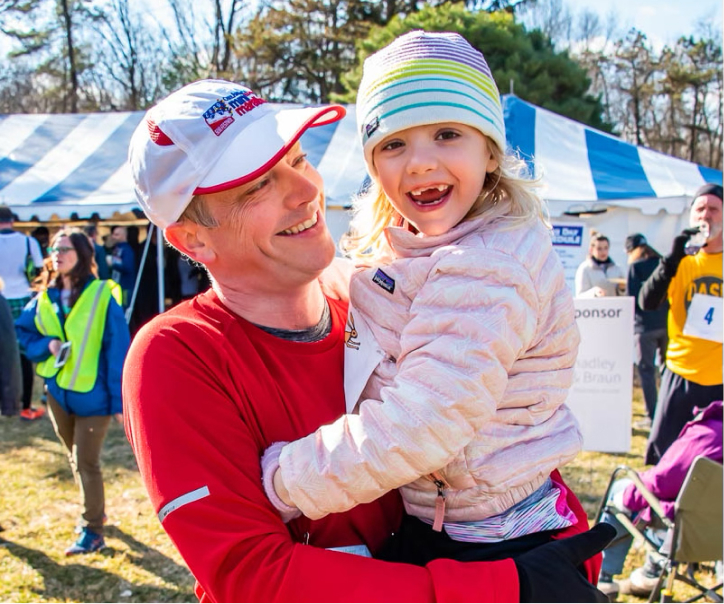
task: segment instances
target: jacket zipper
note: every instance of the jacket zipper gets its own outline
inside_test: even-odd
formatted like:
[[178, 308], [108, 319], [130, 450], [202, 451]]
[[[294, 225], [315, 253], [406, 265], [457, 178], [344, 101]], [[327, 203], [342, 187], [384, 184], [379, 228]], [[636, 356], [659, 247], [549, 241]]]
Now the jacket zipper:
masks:
[[434, 472], [428, 475], [428, 477], [437, 488], [437, 496], [435, 502], [435, 512], [433, 525], [432, 527], [434, 531], [441, 532], [443, 527], [446, 501], [445, 489], [449, 486], [438, 472]]

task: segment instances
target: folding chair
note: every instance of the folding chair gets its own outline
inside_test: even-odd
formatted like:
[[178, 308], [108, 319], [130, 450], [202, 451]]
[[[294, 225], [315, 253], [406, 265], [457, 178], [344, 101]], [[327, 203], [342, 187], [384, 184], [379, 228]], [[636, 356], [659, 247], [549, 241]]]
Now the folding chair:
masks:
[[[649, 550], [658, 552], [664, 556], [663, 571], [649, 598], [650, 603], [661, 592], [661, 602], [672, 602], [674, 582], [678, 580], [698, 590], [699, 594], [685, 602], [693, 602], [706, 597], [716, 602], [722, 602], [722, 596], [718, 593], [722, 588], [722, 583], [708, 589], [694, 578], [694, 564], [722, 560], [722, 541], [723, 521], [722, 502], [723, 496], [722, 465], [705, 457], [699, 456], [695, 460], [688, 472], [675, 503], [675, 517], [673, 522], [666, 517], [657, 498], [644, 486], [637, 473], [627, 466], [619, 466], [613, 473], [597, 514], [598, 522], [605, 510], [615, 516], [627, 530]], [[650, 506], [654, 516], [669, 530], [665, 544], [660, 549], [644, 534], [642, 525], [633, 522], [622, 512], [607, 504], [612, 486], [616, 479], [623, 475], [630, 478]], [[686, 574], [678, 573], [679, 564], [687, 564]], [[661, 589], [665, 581], [667, 588]]]

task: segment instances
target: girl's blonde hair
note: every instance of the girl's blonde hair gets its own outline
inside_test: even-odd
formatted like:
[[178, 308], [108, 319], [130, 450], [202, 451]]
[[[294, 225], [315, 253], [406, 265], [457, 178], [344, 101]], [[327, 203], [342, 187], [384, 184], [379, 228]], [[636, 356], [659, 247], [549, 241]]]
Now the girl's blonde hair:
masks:
[[[513, 154], [504, 154], [490, 138], [486, 137], [493, 159], [498, 161], [498, 169], [487, 174], [480, 194], [463, 221], [486, 217], [488, 223], [498, 221], [498, 229], [511, 229], [540, 220], [548, 226], [548, 212], [536, 191], [540, 181], [530, 178], [527, 164]], [[362, 262], [374, 261], [388, 256], [389, 250], [384, 232], [385, 228], [400, 224], [402, 220], [377, 181], [373, 181], [367, 191], [359, 195], [353, 202], [353, 216], [348, 234], [341, 238], [340, 248], [353, 259]]]

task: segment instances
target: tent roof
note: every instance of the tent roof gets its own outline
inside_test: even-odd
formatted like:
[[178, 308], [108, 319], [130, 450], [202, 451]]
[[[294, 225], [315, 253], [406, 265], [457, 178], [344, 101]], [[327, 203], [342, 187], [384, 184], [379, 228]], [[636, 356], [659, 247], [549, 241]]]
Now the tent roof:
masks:
[[722, 184], [722, 172], [628, 143], [617, 137], [594, 129], [511, 96], [503, 98], [508, 144], [526, 159], [535, 158], [533, 171], [543, 182], [542, 195], [549, 203], [553, 215], [590, 210], [607, 205], [639, 208], [644, 214], [654, 214], [662, 209], [670, 213], [680, 213], [685, 210], [695, 191], [706, 182]]
[[[29, 220], [33, 215], [44, 221], [55, 215], [65, 219], [75, 212], [82, 217], [97, 213], [102, 219], [138, 208], [126, 159], [128, 144], [133, 131], [143, 117], [143, 112], [87, 114], [16, 114], [0, 116], [0, 202], [8, 204], [21, 219]], [[544, 197], [549, 200], [553, 216], [598, 204], [619, 205], [639, 208], [645, 213], [655, 213], [662, 209], [674, 213], [682, 212], [693, 192], [704, 182], [722, 183], [722, 172], [706, 168], [631, 144], [510, 96], [504, 96], [506, 126], [510, 145], [525, 157], [535, 157], [535, 174], [542, 177]], [[354, 106], [348, 106], [347, 117], [337, 123], [310, 129], [302, 139], [310, 161], [321, 173], [325, 181], [327, 202], [332, 207], [344, 207], [367, 176], [356, 128]]]

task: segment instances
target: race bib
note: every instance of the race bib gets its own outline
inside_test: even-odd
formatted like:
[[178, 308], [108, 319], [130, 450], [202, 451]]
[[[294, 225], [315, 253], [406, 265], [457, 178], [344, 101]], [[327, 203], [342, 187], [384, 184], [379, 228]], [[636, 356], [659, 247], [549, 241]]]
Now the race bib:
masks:
[[688, 310], [687, 318], [683, 331], [685, 335], [722, 343], [723, 339], [724, 322], [722, 317], [724, 308], [723, 298], [704, 294], [694, 294]]

